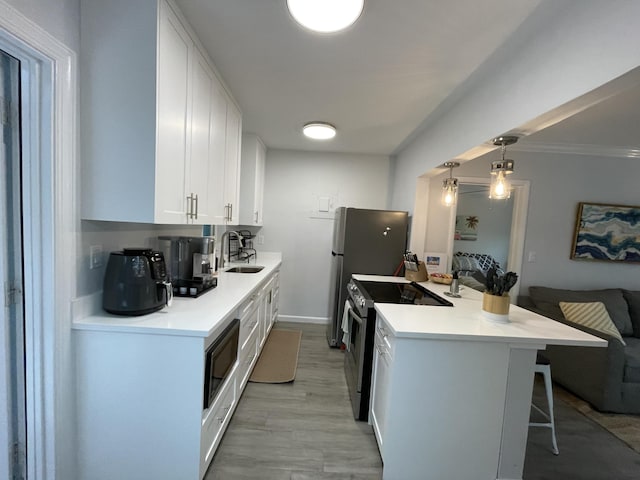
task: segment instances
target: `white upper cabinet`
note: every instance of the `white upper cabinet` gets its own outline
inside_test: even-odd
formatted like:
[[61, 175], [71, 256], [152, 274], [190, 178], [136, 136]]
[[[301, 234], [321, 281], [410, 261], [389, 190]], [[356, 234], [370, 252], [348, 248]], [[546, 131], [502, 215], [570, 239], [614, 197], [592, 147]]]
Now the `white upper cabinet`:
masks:
[[226, 150], [224, 170], [224, 194], [225, 204], [227, 211], [226, 223], [233, 225], [239, 225], [240, 196], [241, 139], [242, 123], [240, 110], [231, 100], [227, 104], [226, 129]]
[[155, 179], [155, 210], [154, 221], [161, 223], [183, 223], [186, 219], [187, 210], [192, 208], [191, 203], [186, 203], [187, 188], [193, 188], [189, 183], [188, 169], [189, 165], [188, 136], [190, 132], [188, 119], [194, 110], [190, 110], [190, 104], [196, 104], [190, 88], [190, 64], [193, 50], [191, 38], [178, 19], [169, 8], [163, 4], [160, 10], [157, 63], [157, 145]]
[[213, 159], [216, 146], [215, 142], [211, 139], [214, 116], [214, 92], [218, 91], [218, 82], [205, 57], [197, 47], [194, 52], [192, 87], [193, 85], [193, 93], [191, 117], [191, 138], [189, 156], [191, 161], [187, 162], [189, 185], [189, 200], [193, 205], [193, 219], [195, 223], [211, 224], [215, 223], [216, 199], [211, 183], [221, 173], [216, 171]]
[[213, 66], [190, 27], [172, 2], [164, 0], [121, 1], [81, 0], [81, 51], [80, 55], [82, 148], [82, 219], [173, 224], [226, 224], [227, 203], [238, 209], [238, 198], [226, 193], [237, 190], [237, 181], [233, 181], [239, 174], [240, 111], [216, 74]]
[[263, 226], [263, 203], [266, 148], [264, 144], [259, 137], [253, 134], [242, 134], [242, 167], [240, 192], [240, 214], [239, 223], [242, 225]]

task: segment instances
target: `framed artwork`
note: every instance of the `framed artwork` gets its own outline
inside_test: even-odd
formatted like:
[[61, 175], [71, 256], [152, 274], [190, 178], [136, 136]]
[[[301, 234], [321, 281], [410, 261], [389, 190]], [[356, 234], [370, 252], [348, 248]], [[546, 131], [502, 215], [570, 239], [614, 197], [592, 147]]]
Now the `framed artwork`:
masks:
[[433, 252], [424, 252], [424, 261], [426, 269], [429, 274], [436, 273], [447, 273], [448, 267], [447, 260], [447, 256], [445, 253]]
[[571, 259], [599, 260], [629, 262], [640, 262], [640, 207], [630, 206], [588, 203], [579, 203], [575, 228]]
[[454, 240], [462, 240], [473, 241], [477, 240], [477, 232], [479, 221], [478, 216], [474, 215], [456, 215], [456, 223], [455, 227]]

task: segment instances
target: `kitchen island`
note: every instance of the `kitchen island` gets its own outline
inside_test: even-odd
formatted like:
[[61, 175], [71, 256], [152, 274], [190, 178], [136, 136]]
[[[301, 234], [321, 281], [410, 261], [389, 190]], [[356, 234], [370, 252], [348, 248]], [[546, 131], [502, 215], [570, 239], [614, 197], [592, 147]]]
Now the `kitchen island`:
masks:
[[[444, 296], [448, 286], [424, 281], [423, 286], [451, 301], [454, 307], [375, 304], [377, 315], [370, 417], [384, 464], [384, 479], [516, 480], [522, 477], [537, 351], [551, 344], [600, 347], [607, 346], [603, 340], [513, 305], [509, 314], [510, 323], [495, 323], [481, 316], [482, 293], [467, 288], [463, 289], [461, 299]], [[392, 277], [359, 276], [355, 279], [394, 281]]]
[[[256, 273], [218, 273], [218, 287], [196, 298], [174, 298], [172, 306], [151, 314], [135, 317], [118, 316], [101, 312], [73, 321], [73, 339], [76, 352], [78, 457], [78, 478], [97, 480], [138, 478], [199, 480], [203, 477], [228, 424], [277, 314], [279, 270], [282, 255], [260, 252], [257, 264], [265, 268]], [[240, 321], [237, 336], [237, 356], [229, 360], [230, 368], [216, 391], [215, 399], [206, 407], [205, 375], [207, 353], [236, 318]]]

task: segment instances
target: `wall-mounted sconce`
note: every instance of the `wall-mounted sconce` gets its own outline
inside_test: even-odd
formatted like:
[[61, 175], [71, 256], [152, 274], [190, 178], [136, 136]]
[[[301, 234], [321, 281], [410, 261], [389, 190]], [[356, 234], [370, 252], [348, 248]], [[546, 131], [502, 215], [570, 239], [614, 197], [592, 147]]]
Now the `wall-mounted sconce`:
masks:
[[493, 145], [501, 145], [501, 160], [492, 162], [491, 167], [491, 183], [489, 193], [489, 198], [494, 199], [506, 199], [510, 198], [512, 187], [507, 175], [513, 174], [514, 161], [509, 159], [505, 159], [506, 146], [511, 145], [517, 142], [518, 137], [514, 136], [502, 136], [493, 139]]
[[457, 201], [458, 187], [458, 179], [452, 177], [452, 170], [460, 165], [460, 163], [451, 161], [443, 164], [444, 168], [449, 168], [450, 170], [449, 178], [447, 178], [443, 181], [442, 194], [441, 200], [443, 205], [448, 207], [455, 205]]

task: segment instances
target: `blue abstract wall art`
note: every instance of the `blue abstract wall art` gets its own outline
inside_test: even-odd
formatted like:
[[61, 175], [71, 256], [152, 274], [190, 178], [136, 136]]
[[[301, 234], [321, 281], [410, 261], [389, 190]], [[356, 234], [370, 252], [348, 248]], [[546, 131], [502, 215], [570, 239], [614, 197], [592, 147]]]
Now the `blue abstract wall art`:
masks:
[[601, 260], [631, 262], [640, 262], [640, 207], [586, 203], [579, 203], [573, 247], [571, 257], [573, 259]]

